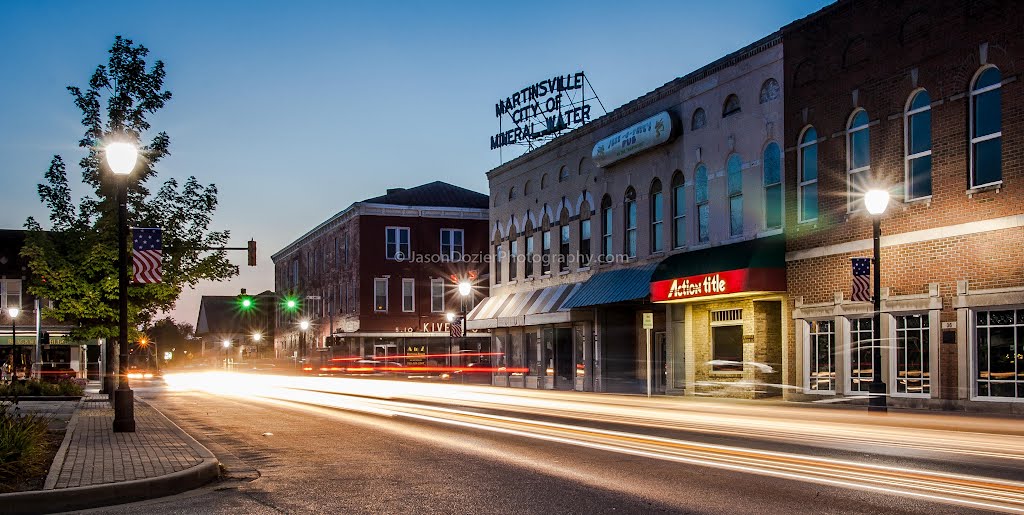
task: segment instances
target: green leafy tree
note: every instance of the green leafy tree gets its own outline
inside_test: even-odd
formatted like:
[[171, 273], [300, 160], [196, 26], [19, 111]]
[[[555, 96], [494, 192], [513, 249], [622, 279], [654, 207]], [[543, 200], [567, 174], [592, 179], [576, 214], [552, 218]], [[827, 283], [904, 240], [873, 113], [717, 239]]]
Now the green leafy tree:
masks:
[[134, 142], [139, 148], [139, 163], [128, 179], [128, 223], [134, 227], [159, 227], [163, 229], [163, 283], [129, 285], [129, 325], [132, 331], [152, 320], [157, 314], [171, 308], [185, 286], [195, 286], [200, 280], [223, 280], [238, 274], [238, 269], [226, 259], [224, 251], [206, 251], [202, 249], [226, 245], [230, 233], [208, 229], [218, 201], [216, 185], [205, 186], [192, 176], [182, 183], [170, 178], [153, 195], [146, 184], [157, 175], [154, 166], [169, 154], [170, 138], [165, 132], [157, 132], [146, 145], [140, 141], [151, 129], [147, 117], [164, 107], [172, 94], [162, 88], [165, 76], [164, 64], [159, 60], [147, 68], [148, 49], [118, 35], [110, 51], [108, 63], [97, 67], [84, 91], [75, 85], [67, 88], [81, 113], [85, 132], [78, 144], [87, 154], [78, 162], [82, 170], [82, 182], [92, 190], [77, 200], [73, 197], [64, 161], [60, 155], [54, 156], [37, 193], [50, 212], [48, 229], [30, 217], [26, 223], [28, 234], [23, 252], [34, 275], [28, 289], [31, 294], [54, 301], [54, 307], [46, 310], [45, 316], [76, 326], [71, 337], [82, 338], [114, 337], [117, 333], [117, 179], [103, 161], [103, 146], [111, 140]]

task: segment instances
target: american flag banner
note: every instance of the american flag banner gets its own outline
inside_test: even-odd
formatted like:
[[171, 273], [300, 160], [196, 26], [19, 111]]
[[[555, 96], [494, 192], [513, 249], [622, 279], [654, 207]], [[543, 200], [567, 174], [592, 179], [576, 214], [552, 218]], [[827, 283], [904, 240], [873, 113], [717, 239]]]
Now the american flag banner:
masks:
[[872, 301], [870, 289], [871, 258], [852, 258], [853, 283], [851, 300], [856, 301]]
[[132, 256], [133, 276], [133, 283], [162, 283], [162, 233], [160, 228], [132, 228], [133, 250]]
[[462, 327], [465, 318], [461, 318], [454, 321], [449, 324], [450, 328], [450, 336], [453, 338], [458, 338], [462, 337], [463, 332]]

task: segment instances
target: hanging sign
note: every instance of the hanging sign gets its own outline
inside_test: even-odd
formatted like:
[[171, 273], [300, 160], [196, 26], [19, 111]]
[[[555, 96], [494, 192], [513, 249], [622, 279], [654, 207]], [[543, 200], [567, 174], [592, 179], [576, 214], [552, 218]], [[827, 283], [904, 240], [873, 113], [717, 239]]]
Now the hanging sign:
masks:
[[784, 269], [764, 268], [748, 268], [711, 273], [652, 282], [650, 288], [652, 302], [662, 302], [683, 301], [689, 299], [745, 292], [786, 291], [786, 277]]
[[677, 125], [673, 123], [672, 117], [666, 110], [653, 116], [613, 134], [597, 142], [592, 151], [592, 159], [598, 167], [606, 167], [618, 161], [665, 143], [672, 139]]

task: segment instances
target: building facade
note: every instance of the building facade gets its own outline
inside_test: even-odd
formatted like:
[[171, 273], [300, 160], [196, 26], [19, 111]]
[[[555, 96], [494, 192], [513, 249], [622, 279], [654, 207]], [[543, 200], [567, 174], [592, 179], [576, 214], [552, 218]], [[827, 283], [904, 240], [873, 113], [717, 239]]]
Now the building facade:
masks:
[[[842, 1], [782, 29], [785, 52], [785, 148], [786, 184], [787, 267], [792, 318], [787, 337], [793, 346], [786, 379], [794, 398], [864, 397], [875, 368], [880, 366], [891, 403], [899, 405], [1020, 411], [1024, 393], [1024, 234], [1024, 164], [1020, 150], [1024, 133], [1019, 67], [1024, 64], [1024, 11], [1015, 2], [891, 1]], [[888, 189], [893, 197], [881, 220], [881, 363], [872, 362], [872, 303], [851, 301], [851, 258], [872, 257], [872, 221], [863, 208], [862, 193], [869, 187]]]
[[[473, 351], [485, 352], [488, 342], [487, 334], [471, 332], [452, 340], [447, 314], [460, 317], [486, 295], [488, 202], [486, 195], [441, 182], [435, 182], [407, 189], [389, 189], [385, 195], [356, 202], [273, 255], [276, 288], [282, 300], [296, 299], [297, 310], [278, 309], [276, 348], [278, 358], [303, 361], [311, 368], [329, 366], [332, 360], [396, 356], [437, 356], [432, 363], [446, 362], [445, 354]], [[472, 290], [464, 297], [457, 292], [457, 283], [463, 281], [473, 282]], [[311, 322], [308, 331], [300, 330], [301, 319]]]
[[[633, 101], [616, 110], [488, 172], [491, 201], [491, 295], [470, 314], [468, 327], [493, 332], [492, 349], [502, 354], [504, 371], [494, 375], [495, 384], [529, 388], [636, 392], [648, 388], [661, 393], [756, 395], [778, 393], [778, 389], [749, 384], [779, 384], [785, 364], [782, 336], [787, 330], [783, 228], [783, 55], [780, 34], [773, 34]], [[706, 277], [709, 291], [703, 292], [679, 285], [703, 284]]]
[[[274, 357], [274, 344], [276, 332], [277, 310], [281, 308], [278, 297], [275, 292], [269, 290], [254, 295], [242, 294], [234, 296], [202, 296], [195, 329], [195, 336], [201, 339], [200, 354], [204, 361], [222, 363], [246, 363]], [[243, 299], [249, 299], [249, 305], [243, 305]]]

